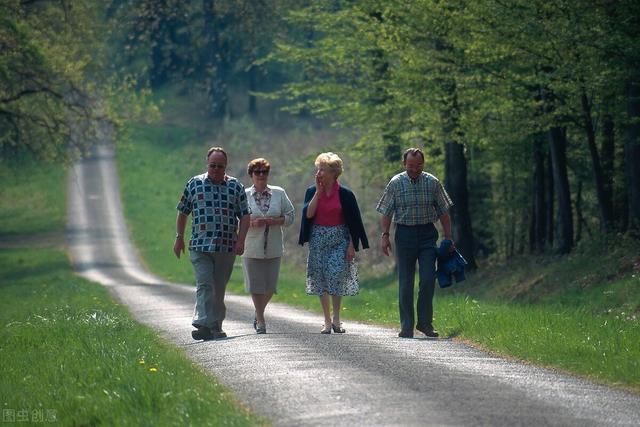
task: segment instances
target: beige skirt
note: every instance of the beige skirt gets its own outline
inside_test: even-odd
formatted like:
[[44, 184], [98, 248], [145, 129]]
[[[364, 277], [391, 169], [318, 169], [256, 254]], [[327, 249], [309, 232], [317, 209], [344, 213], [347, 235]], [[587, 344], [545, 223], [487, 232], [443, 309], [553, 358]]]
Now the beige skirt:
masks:
[[267, 259], [251, 258], [242, 257], [242, 261], [245, 285], [245, 290], [250, 293], [257, 294], [276, 293], [277, 289], [277, 284], [281, 259], [280, 257]]

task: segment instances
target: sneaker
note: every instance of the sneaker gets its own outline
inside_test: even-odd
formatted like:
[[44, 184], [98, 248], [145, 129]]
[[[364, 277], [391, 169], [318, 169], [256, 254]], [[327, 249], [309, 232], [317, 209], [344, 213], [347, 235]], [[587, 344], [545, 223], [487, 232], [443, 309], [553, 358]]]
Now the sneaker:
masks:
[[256, 328], [256, 334], [266, 334], [266, 324], [261, 324], [263, 325], [258, 324]]
[[413, 338], [413, 336], [414, 336], [412, 331], [406, 331], [402, 330], [398, 333], [398, 337], [403, 338]]
[[434, 327], [428, 327], [421, 325], [416, 325], [416, 330], [420, 331], [421, 332], [427, 337], [431, 338], [435, 338], [439, 337], [439, 335], [437, 331], [432, 328]]

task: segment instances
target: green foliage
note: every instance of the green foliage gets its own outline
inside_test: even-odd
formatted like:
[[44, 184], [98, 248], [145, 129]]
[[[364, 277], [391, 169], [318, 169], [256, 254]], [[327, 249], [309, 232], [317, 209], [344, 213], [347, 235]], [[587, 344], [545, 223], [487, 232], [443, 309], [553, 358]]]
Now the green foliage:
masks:
[[138, 77], [140, 84], [157, 90], [168, 84], [182, 84], [186, 90], [192, 93], [205, 93], [208, 98], [207, 110], [215, 118], [228, 117], [238, 110], [247, 111], [247, 107], [232, 105], [230, 92], [235, 89], [252, 97], [252, 92], [269, 88], [269, 82], [278, 79], [279, 71], [255, 61], [272, 49], [273, 34], [282, 31], [281, 19], [285, 11], [296, 7], [298, 2], [289, 0], [269, 1], [234, 1], [192, 0], [187, 1], [111, 0], [108, 9], [108, 21], [112, 29], [112, 49], [111, 54], [120, 73], [131, 73]]
[[[589, 131], [599, 141], [602, 121], [609, 120], [615, 128], [615, 145], [620, 148], [625, 126], [634, 120], [627, 112], [626, 87], [637, 79], [640, 12], [637, 1], [614, 2], [484, 1], [367, 1], [340, 3], [321, 0], [289, 15], [288, 22], [297, 29], [280, 41], [269, 59], [301, 68], [301, 79], [285, 85], [274, 95], [291, 101], [290, 110], [307, 109], [317, 115], [330, 117], [336, 124], [356, 127], [363, 137], [351, 150], [366, 152], [386, 166], [382, 175], [390, 175], [397, 147], [416, 146], [437, 147], [452, 140], [466, 145], [471, 182], [490, 186], [492, 193], [483, 199], [471, 197], [475, 228], [484, 230], [477, 247], [496, 248], [499, 257], [523, 252], [527, 245], [512, 242], [526, 240], [531, 223], [532, 146], [553, 127], [563, 128], [569, 139], [570, 184], [575, 203], [586, 209], [576, 221], [579, 229], [584, 222], [598, 227], [602, 207], [609, 196], [596, 193], [598, 186], [608, 186], [615, 178], [617, 195], [639, 185], [635, 182], [625, 182], [622, 173], [624, 165], [620, 158], [600, 158], [598, 146], [587, 146]], [[618, 202], [615, 214], [618, 227], [624, 227], [624, 202]], [[610, 162], [612, 168], [599, 175], [600, 162]], [[483, 211], [493, 212], [492, 219], [482, 216]], [[489, 170], [488, 176], [475, 177]]]
[[[106, 64], [109, 59], [102, 56], [106, 31], [102, 18], [103, 6], [89, 1], [65, 2], [29, 2], [11, 0], [0, 3], [0, 125], [0, 155], [2, 159], [17, 157], [26, 151], [38, 158], [50, 161], [62, 161], [75, 158], [79, 154], [86, 151], [89, 142], [99, 139], [112, 122], [135, 111], [140, 104], [133, 101], [138, 95], [119, 102], [129, 94], [128, 89], [130, 78], [125, 75], [115, 76], [109, 73]], [[114, 105], [110, 104], [112, 94], [116, 94]]]

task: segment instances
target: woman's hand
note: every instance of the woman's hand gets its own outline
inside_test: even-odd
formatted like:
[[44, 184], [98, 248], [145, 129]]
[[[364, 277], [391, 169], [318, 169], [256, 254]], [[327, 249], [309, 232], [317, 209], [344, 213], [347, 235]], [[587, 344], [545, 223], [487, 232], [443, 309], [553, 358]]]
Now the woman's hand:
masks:
[[320, 171], [317, 171], [315, 175], [315, 180], [317, 191], [318, 192], [322, 190], [324, 190], [324, 184], [322, 179], [320, 176]]
[[251, 219], [250, 224], [251, 227], [260, 227], [264, 226], [269, 225], [268, 222], [269, 219], [264, 217], [257, 217]]
[[355, 250], [353, 245], [352, 242], [349, 242], [349, 243], [346, 254], [346, 260], [349, 262], [353, 261], [355, 257]]
[[284, 217], [269, 217], [264, 219], [266, 219], [266, 225], [273, 226], [280, 225], [284, 224]]

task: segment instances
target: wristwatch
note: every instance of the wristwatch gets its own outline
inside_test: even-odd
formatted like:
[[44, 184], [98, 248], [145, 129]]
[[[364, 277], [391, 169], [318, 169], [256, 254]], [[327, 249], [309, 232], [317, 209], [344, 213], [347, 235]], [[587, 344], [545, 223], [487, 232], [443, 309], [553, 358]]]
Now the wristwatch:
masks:
[[181, 238], [185, 235], [178, 233], [177, 232], [175, 238], [177, 239], [180, 238]]

